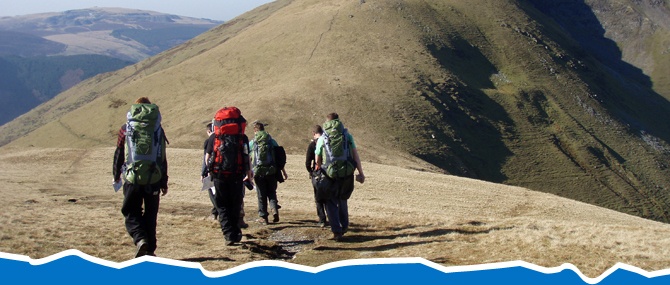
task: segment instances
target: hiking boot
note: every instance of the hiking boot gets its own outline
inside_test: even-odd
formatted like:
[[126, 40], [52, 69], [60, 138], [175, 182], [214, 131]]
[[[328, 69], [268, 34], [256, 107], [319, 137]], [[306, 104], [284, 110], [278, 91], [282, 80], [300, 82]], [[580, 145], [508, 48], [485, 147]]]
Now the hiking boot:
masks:
[[266, 217], [261, 217], [255, 221], [262, 225], [267, 225], [268, 223], [268, 218]]
[[279, 216], [278, 209], [281, 206], [278, 206], [278, 208], [273, 208], [272, 207], [271, 211], [273, 218], [272, 222], [275, 223], [279, 222]]
[[148, 246], [149, 246], [145, 239], [141, 239], [137, 244], [137, 251], [135, 257], [135, 258], [150, 254], [149, 250], [148, 252]]
[[224, 244], [227, 246], [231, 246], [235, 245], [235, 242], [231, 240], [226, 240]]
[[240, 219], [238, 223], [238, 225], [240, 229], [244, 229], [248, 228], [249, 225], [242, 219]]
[[343, 237], [343, 234], [341, 233], [333, 233], [333, 240], [338, 242], [342, 241]]

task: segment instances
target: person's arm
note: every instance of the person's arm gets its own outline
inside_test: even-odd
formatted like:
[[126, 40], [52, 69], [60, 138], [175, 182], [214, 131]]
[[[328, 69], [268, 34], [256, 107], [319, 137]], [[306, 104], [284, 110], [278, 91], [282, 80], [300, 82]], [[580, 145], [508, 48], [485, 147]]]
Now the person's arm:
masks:
[[209, 138], [205, 140], [203, 147], [203, 157], [201, 169], [201, 180], [205, 178], [207, 175], [207, 160], [206, 156], [207, 152], [206, 153], [208, 146]]
[[125, 123], [119, 131], [117, 139], [117, 143], [115, 152], [114, 156], [113, 167], [113, 179], [115, 183], [119, 182], [121, 178], [121, 170], [123, 165], [125, 161], [125, 134], [126, 128]]
[[162, 193], [162, 196], [165, 196], [168, 192], [168, 163], [166, 155], [166, 145], [168, 144], [167, 139], [165, 136], [165, 131], [161, 128], [165, 142], [163, 145], [162, 153], [162, 157], [163, 161], [161, 165], [161, 170], [163, 175], [162, 175], [160, 183], [160, 189]]
[[315, 149], [314, 153], [315, 157], [315, 170], [316, 170], [320, 169], [323, 162], [322, 154], [323, 150], [323, 137], [320, 137], [315, 144]]
[[211, 134], [207, 141], [207, 142], [204, 147], [203, 168], [203, 173], [201, 174], [202, 178], [203, 179], [208, 176], [210, 170], [212, 169], [208, 169], [211, 167], [210, 162], [211, 156], [214, 150], [214, 134]]
[[348, 134], [349, 137], [348, 137], [351, 148], [351, 153], [354, 160], [356, 164], [356, 168], [358, 171], [358, 175], [356, 175], [356, 181], [361, 182], [359, 183], [364, 183], [365, 177], [363, 170], [362, 165], [353, 136], [350, 135], [352, 134]]
[[311, 174], [311, 173], [314, 169], [315, 153], [315, 147], [316, 143], [313, 139], [307, 149], [305, 165], [307, 171]]
[[252, 159], [250, 154], [251, 150], [250, 150], [253, 145], [253, 141], [249, 142], [247, 137], [246, 139], [246, 143], [244, 153], [245, 156], [246, 154], [246, 159], [242, 159], [245, 163], [246, 176], [244, 177], [243, 181], [250, 181], [250, 183], [253, 179], [253, 173], [251, 165], [251, 159]]
[[358, 170], [358, 174], [356, 177], [356, 181], [359, 181], [360, 183], [364, 183], [365, 177], [364, 173], [363, 172], [361, 161], [356, 148], [352, 148], [352, 154], [354, 159], [356, 163], [356, 169]]

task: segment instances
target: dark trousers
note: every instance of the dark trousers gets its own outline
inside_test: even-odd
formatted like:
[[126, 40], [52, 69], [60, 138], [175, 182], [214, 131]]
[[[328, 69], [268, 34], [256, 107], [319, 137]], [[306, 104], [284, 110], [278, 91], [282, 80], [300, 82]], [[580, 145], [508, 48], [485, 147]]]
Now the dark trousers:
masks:
[[263, 218], [268, 217], [268, 202], [271, 209], [278, 210], [277, 189], [277, 181], [274, 175], [267, 175], [269, 176], [258, 177], [254, 177], [257, 192], [259, 216]]
[[213, 196], [211, 191], [208, 191], [210, 198], [214, 200], [216, 209], [218, 213], [218, 217], [224, 237], [228, 241], [239, 242], [242, 237], [242, 233], [238, 223], [240, 215], [241, 207], [243, 196], [244, 187], [242, 181], [244, 177], [236, 175], [235, 176], [225, 177], [218, 179], [216, 178], [213, 180], [215, 188], [215, 193]]
[[317, 191], [316, 187], [313, 187], [315, 200], [316, 210], [318, 218], [320, 223], [326, 223], [326, 211], [325, 213], [326, 206], [326, 202], [328, 201], [318, 201], [316, 195], [317, 195]]
[[[211, 210], [211, 215], [212, 215], [216, 218], [218, 218], [218, 211], [216, 207], [216, 203], [215, 198], [212, 194], [211, 196], [211, 191], [212, 190], [208, 189], [209, 196], [213, 206]], [[207, 179], [209, 179], [208, 177]]]
[[[158, 184], [144, 186], [131, 184], [126, 182], [123, 187], [124, 199], [121, 211], [125, 219], [125, 226], [127, 231], [136, 245], [142, 238], [148, 243], [148, 251], [152, 253], [156, 250], [157, 246], [156, 230], [157, 224], [157, 216], [159, 207], [160, 195], [160, 190]], [[144, 204], [144, 212], [142, 207]]]
[[347, 231], [349, 226], [348, 200], [353, 192], [354, 186], [354, 175], [348, 177], [335, 179], [333, 186], [334, 193], [331, 198], [327, 201], [326, 206], [327, 215], [328, 217], [330, 226], [333, 233], [343, 233]]
[[[213, 206], [211, 210], [211, 215], [218, 220], [218, 211], [216, 207], [216, 203], [214, 195], [211, 194], [211, 190], [209, 188], [208, 190], [209, 196]], [[244, 209], [244, 192], [243, 190], [242, 201], [240, 207], [239, 222], [240, 224], [244, 224], [244, 218], [245, 214]]]

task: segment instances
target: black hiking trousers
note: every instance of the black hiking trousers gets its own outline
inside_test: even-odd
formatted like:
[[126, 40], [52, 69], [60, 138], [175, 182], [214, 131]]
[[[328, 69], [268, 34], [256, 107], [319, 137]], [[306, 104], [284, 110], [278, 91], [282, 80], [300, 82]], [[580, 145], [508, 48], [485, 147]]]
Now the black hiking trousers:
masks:
[[317, 215], [319, 219], [319, 223], [323, 223], [324, 225], [327, 221], [326, 214], [326, 206], [327, 200], [318, 200], [317, 197], [317, 189], [314, 185], [313, 187], [315, 204], [316, 205], [316, 209]]
[[238, 242], [241, 241], [242, 235], [241, 229], [238, 224], [243, 200], [244, 193], [243, 176], [237, 175], [231, 175], [218, 178], [214, 178], [213, 182], [215, 187], [215, 194], [208, 190], [210, 197], [214, 202], [218, 213], [218, 218], [224, 237], [226, 241]]
[[264, 218], [268, 217], [268, 202], [270, 208], [275, 210], [278, 214], [279, 205], [278, 207], [277, 190], [278, 183], [275, 176], [276, 175], [269, 175], [265, 176], [254, 176], [254, 181], [256, 185], [257, 194], [258, 202], [258, 209], [259, 217]]
[[136, 185], [131, 183], [125, 182], [123, 186], [124, 199], [121, 211], [125, 219], [125, 226], [128, 233], [133, 239], [134, 245], [143, 239], [147, 242], [148, 246], [147, 250], [153, 254], [157, 247], [156, 229], [157, 225], [157, 218], [161, 193], [159, 183], [151, 185]]

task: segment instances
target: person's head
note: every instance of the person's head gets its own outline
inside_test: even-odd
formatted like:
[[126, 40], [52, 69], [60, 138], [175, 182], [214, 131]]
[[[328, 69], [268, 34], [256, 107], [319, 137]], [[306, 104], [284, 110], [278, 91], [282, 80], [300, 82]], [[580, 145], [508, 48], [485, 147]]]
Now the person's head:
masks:
[[312, 131], [313, 139], [317, 139], [323, 134], [323, 130], [321, 126], [319, 125], [314, 125], [311, 130]]
[[208, 123], [206, 126], [206, 131], [207, 135], [211, 135], [212, 132], [213, 134], [213, 127], [212, 129], [213, 124], [212, 123]]
[[138, 98], [135, 102], [135, 104], [151, 104], [150, 100], [146, 97], [142, 97]]
[[268, 124], [265, 124], [259, 121], [255, 121], [253, 124], [254, 133], [255, 132], [260, 131], [264, 131], [264, 127]]
[[331, 113], [327, 115], [327, 119], [328, 121], [332, 120], [339, 119], [339, 115], [337, 113], [333, 112], [334, 113]]

